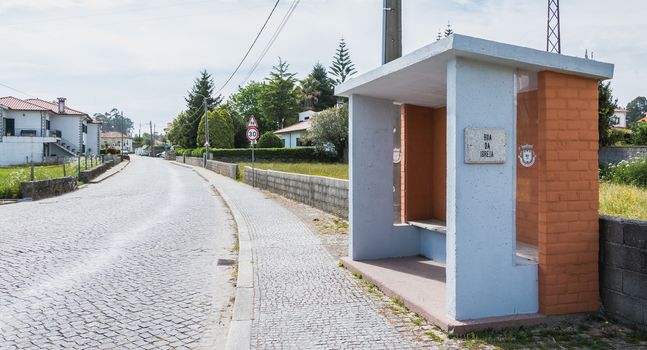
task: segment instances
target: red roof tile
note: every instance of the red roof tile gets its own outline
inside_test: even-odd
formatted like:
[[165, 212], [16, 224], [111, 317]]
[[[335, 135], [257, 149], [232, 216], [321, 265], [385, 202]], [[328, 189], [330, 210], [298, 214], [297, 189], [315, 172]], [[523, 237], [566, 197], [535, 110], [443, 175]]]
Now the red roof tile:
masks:
[[[34, 104], [47, 109], [53, 112], [58, 114], [58, 103], [50, 102], [45, 101], [40, 99], [27, 99], [26, 101], [30, 103]], [[86, 115], [88, 114], [65, 106], [65, 110], [63, 114], [68, 115]]]
[[14, 110], [40, 111], [44, 111], [48, 109], [26, 101], [21, 99], [10, 96], [5, 97], [0, 97], [0, 105], [6, 106], [8, 108]]
[[287, 127], [274, 131], [275, 134], [289, 133], [290, 132], [306, 130], [310, 128], [311, 124], [311, 119], [307, 119], [307, 120], [302, 121]]
[[[109, 131], [111, 132], [101, 132], [100, 135], [101, 138], [120, 138], [122, 137], [122, 133], [114, 131]], [[123, 138], [130, 139], [131, 137], [131, 136], [124, 134]]]

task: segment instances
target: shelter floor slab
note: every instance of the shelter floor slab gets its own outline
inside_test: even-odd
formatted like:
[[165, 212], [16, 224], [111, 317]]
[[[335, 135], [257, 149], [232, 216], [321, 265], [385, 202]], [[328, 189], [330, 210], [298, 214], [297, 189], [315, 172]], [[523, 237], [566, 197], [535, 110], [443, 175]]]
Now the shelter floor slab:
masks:
[[421, 256], [409, 257], [361, 261], [354, 261], [349, 258], [341, 258], [345, 266], [352, 272], [361, 274], [364, 279], [376, 285], [386, 295], [402, 299], [407, 307], [420, 315], [446, 332], [454, 334], [463, 334], [478, 330], [489, 329], [499, 329], [540, 324], [545, 321], [546, 317], [540, 314], [532, 314], [497, 317], [460, 321], [453, 319], [447, 312], [445, 294], [446, 287], [445, 272], [445, 267]]

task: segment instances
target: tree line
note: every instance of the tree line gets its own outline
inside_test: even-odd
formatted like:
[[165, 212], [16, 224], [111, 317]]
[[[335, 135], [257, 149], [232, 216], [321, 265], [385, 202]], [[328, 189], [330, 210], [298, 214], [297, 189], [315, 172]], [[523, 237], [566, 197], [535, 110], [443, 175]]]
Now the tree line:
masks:
[[[299, 81], [295, 73], [291, 72], [288, 62], [280, 57], [267, 77], [261, 81], [253, 81], [243, 86], [225, 100], [221, 95], [213, 97], [214, 87], [212, 76], [206, 71], [202, 71], [185, 98], [187, 109], [175, 117], [166, 136], [172, 144], [185, 148], [194, 148], [203, 146], [205, 142], [204, 97], [208, 104], [209, 137], [210, 148], [244, 148], [250, 146], [245, 135], [247, 119], [253, 114], [259, 124], [261, 134], [266, 135], [274, 131], [296, 123], [298, 119], [298, 113], [305, 110], [322, 111], [333, 108], [345, 100], [334, 97], [334, 87], [343, 82], [356, 73], [355, 67], [350, 57], [350, 52], [345, 41], [341, 39], [328, 69], [318, 61], [307, 76]], [[319, 144], [332, 144], [337, 149], [346, 147], [337, 140], [325, 135], [330, 140], [323, 140], [316, 130], [312, 136], [312, 141]], [[342, 140], [347, 138], [347, 117], [340, 116], [336, 122], [346, 123]], [[338, 116], [336, 111], [323, 114]], [[348, 109], [342, 109], [346, 114]]]
[[598, 126], [599, 134], [599, 142], [601, 146], [620, 145], [634, 144], [635, 145], [647, 145], [647, 122], [640, 122], [639, 120], [645, 117], [647, 112], [647, 97], [639, 96], [629, 102], [626, 106], [626, 113], [627, 129], [612, 128], [617, 122], [614, 118], [615, 109], [619, 108], [618, 100], [613, 97], [610, 82], [599, 82], [599, 122]]

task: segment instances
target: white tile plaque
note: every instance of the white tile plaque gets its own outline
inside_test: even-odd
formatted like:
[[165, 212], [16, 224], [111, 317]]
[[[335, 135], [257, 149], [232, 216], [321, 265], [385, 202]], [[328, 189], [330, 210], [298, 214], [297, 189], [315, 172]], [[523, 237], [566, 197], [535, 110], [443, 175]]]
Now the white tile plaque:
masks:
[[493, 128], [464, 128], [465, 146], [465, 163], [472, 164], [498, 164], [505, 163], [506, 157], [506, 133], [505, 129]]

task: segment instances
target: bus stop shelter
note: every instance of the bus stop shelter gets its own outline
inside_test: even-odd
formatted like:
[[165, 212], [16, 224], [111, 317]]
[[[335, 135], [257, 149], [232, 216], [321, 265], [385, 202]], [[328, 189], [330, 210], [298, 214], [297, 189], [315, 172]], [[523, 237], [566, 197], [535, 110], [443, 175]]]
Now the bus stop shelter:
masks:
[[614, 65], [454, 34], [337, 86], [336, 94], [350, 99], [349, 159], [350, 166], [349, 209], [350, 234], [349, 257], [344, 259], [346, 266], [376, 284], [387, 293], [402, 298], [406, 305], [443, 329], [457, 333], [478, 329], [540, 322], [547, 316], [598, 310], [598, 81], [612, 78]]

